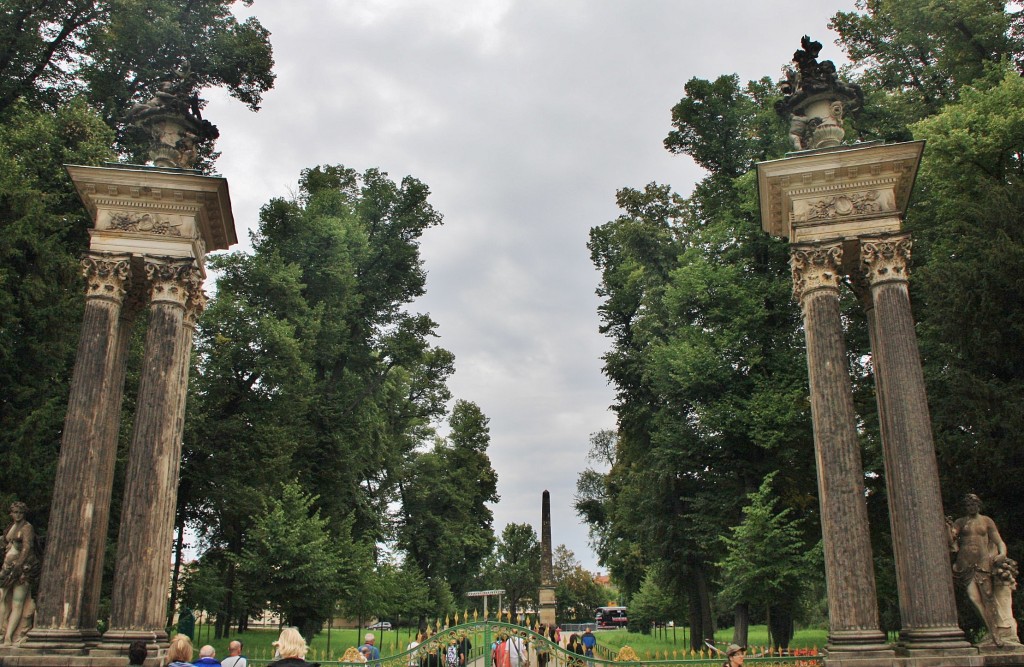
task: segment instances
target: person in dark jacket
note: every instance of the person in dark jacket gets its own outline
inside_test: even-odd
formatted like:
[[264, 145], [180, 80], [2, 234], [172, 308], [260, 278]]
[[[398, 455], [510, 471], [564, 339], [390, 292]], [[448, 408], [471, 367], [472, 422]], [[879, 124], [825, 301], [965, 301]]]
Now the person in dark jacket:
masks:
[[306, 662], [305, 656], [308, 651], [308, 647], [304, 639], [296, 628], [284, 628], [281, 633], [278, 640], [273, 644], [279, 657], [267, 667], [320, 667], [319, 663]]

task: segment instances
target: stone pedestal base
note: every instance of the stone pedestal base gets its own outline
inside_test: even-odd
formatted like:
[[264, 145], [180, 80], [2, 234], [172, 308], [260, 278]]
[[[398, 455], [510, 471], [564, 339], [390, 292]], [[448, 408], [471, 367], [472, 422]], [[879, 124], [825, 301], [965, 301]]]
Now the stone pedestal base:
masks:
[[539, 622], [543, 625], [550, 627], [556, 627], [556, 600], [553, 586], [541, 586], [539, 590], [538, 611]]
[[1024, 667], [1024, 647], [1018, 646], [1001, 648], [989, 647], [978, 648], [973, 646], [965, 649], [947, 649], [930, 651], [916, 648], [909, 654], [898, 650], [898, 654], [894, 656], [875, 655], [851, 653], [830, 653], [824, 662], [826, 667]]

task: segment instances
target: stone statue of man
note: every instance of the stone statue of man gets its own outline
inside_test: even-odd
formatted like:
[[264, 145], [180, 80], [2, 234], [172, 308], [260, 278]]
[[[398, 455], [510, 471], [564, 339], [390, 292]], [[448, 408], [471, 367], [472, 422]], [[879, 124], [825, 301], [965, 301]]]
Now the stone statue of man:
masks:
[[989, 641], [997, 646], [1008, 644], [1019, 644], [1017, 636], [1017, 625], [1012, 614], [1012, 592], [1016, 587], [1017, 566], [1015, 561], [1007, 557], [1006, 546], [994, 521], [981, 513], [981, 501], [977, 495], [969, 494], [964, 498], [967, 515], [953, 522], [948, 519], [951, 550], [956, 553], [956, 560], [953, 566], [954, 577], [983, 619], [989, 631]]

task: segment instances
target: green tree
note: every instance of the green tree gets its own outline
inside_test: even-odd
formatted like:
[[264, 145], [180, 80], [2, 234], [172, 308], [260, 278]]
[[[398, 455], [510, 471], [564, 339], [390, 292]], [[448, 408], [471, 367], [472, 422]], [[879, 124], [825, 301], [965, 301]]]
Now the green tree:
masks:
[[492, 552], [494, 541], [492, 513], [486, 503], [498, 502], [497, 477], [486, 452], [490, 442], [488, 420], [476, 404], [459, 399], [454, 405], [449, 421], [450, 433], [446, 439], [438, 439], [433, 449], [413, 455], [410, 459], [406, 476], [400, 484], [400, 496], [402, 503], [398, 543], [431, 584], [439, 604], [446, 595], [442, 591], [446, 588], [456, 600], [461, 600], [478, 574], [483, 560]]
[[[210, 259], [219, 276], [217, 291], [200, 326], [182, 472], [180, 521], [192, 523], [203, 536], [208, 548], [225, 552], [225, 598], [218, 616], [218, 632], [225, 633], [233, 618], [243, 622], [248, 611], [236, 603], [237, 596], [256, 601], [252, 578], [238, 580], [232, 565], [248, 544], [254, 515], [263, 497], [272, 495], [281, 477], [294, 477], [319, 498], [315, 504], [333, 531], [352, 531], [367, 550], [396, 538], [396, 523], [402, 514], [399, 489], [419, 448], [434, 438], [434, 422], [443, 415], [450, 395], [445, 382], [455, 366], [452, 353], [429, 344], [434, 325], [428, 316], [410, 313], [405, 306], [423, 290], [423, 273], [418, 254], [418, 235], [441, 219], [426, 201], [428, 190], [413, 178], [398, 185], [374, 169], [361, 175], [340, 166], [304, 170], [297, 199], [272, 201], [263, 209], [252, 255], [234, 253]], [[346, 584], [361, 587], [346, 603], [349, 612], [376, 614], [383, 594], [370, 580]], [[467, 425], [467, 442], [446, 449], [444, 467], [458, 467], [447, 456], [478, 463], [480, 440]], [[495, 478], [488, 466], [467, 471], [470, 480]], [[489, 529], [490, 514], [483, 507], [471, 519]], [[480, 539], [473, 532], [463, 546], [469, 554]], [[487, 487], [459, 485], [460, 495]], [[470, 411], [456, 404], [458, 415]]]
[[239, 560], [240, 567], [253, 583], [253, 590], [260, 591], [267, 606], [280, 614], [285, 623], [298, 627], [308, 641], [330, 617], [338, 600], [349, 595], [355, 578], [369, 576], [372, 568], [369, 551], [351, 538], [351, 521], [344, 523], [341, 530], [331, 530], [329, 523], [314, 506], [316, 497], [308, 494], [295, 482], [282, 485], [280, 496], [267, 499], [263, 511], [253, 519], [251, 537]]
[[268, 32], [254, 16], [240, 23], [230, 11], [236, 0], [154, 0], [143, 3], [126, 0], [64, 0], [60, 2], [3, 0], [0, 4], [0, 41], [6, 46], [0, 60], [0, 116], [19, 98], [54, 110], [77, 95], [85, 94], [112, 128], [118, 131], [120, 148], [138, 161], [140, 155], [123, 120], [131, 105], [152, 96], [158, 84], [179, 72], [189, 72], [192, 91], [221, 87], [255, 111], [264, 93], [274, 85], [273, 60]]
[[534, 528], [528, 524], [509, 523], [504, 528], [493, 553], [485, 566], [485, 575], [494, 586], [505, 590], [504, 600], [514, 619], [523, 605], [528, 605], [536, 602], [540, 584], [540, 570], [541, 548]]
[[913, 126], [915, 137], [928, 141], [919, 179], [919, 192], [907, 224], [914, 237], [914, 273], [911, 280], [938, 455], [948, 513], [959, 511], [964, 494], [972, 490], [986, 501], [986, 513], [996, 518], [1014, 553], [1024, 547], [1024, 517], [1013, 479], [1024, 472], [1017, 453], [1017, 435], [1024, 429], [1022, 395], [1024, 387], [1024, 307], [1017, 296], [1017, 272], [1024, 267], [1024, 237], [1021, 207], [1024, 202], [1024, 116], [1019, 105], [1024, 101], [1024, 84], [1018, 74], [1008, 70], [996, 87], [962, 88], [959, 100], [946, 106], [943, 111]]
[[572, 551], [563, 544], [555, 547], [552, 562], [556, 601], [556, 615], [560, 623], [571, 622], [592, 622], [595, 609], [605, 604], [608, 597], [604, 588], [595, 582], [593, 574], [582, 567]]
[[682, 618], [682, 610], [679, 604], [679, 599], [671, 593], [671, 580], [665, 577], [663, 572], [659, 566], [649, 568], [640, 588], [630, 601], [628, 617], [628, 627], [630, 631], [650, 634], [654, 624]]
[[1, 499], [7, 507], [15, 495], [31, 507], [33, 523], [42, 530], [47, 523], [52, 486], [81, 316], [83, 283], [77, 253], [87, 246], [88, 218], [77, 197], [62, 164], [97, 164], [111, 157], [112, 133], [80, 98], [52, 113], [38, 111], [23, 102], [10, 107], [0, 123], [0, 386], [0, 472]]
[[[793, 633], [792, 619], [808, 581], [822, 569], [820, 549], [809, 546], [801, 526], [802, 520], [791, 518], [793, 513], [789, 508], [781, 509], [772, 488], [775, 472], [765, 478], [757, 491], [748, 495], [749, 504], [743, 508], [743, 520], [720, 538], [727, 554], [719, 563], [723, 585], [721, 596], [730, 605], [746, 603], [767, 614], [771, 645], [786, 649]], [[734, 637], [734, 641], [746, 646], [746, 636]], [[780, 622], [774, 622], [779, 610], [785, 611]]]

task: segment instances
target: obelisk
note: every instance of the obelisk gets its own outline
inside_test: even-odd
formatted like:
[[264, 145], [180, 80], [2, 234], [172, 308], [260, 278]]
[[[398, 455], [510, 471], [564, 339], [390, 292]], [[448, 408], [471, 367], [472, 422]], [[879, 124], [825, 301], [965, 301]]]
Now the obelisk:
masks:
[[553, 572], [550, 509], [550, 496], [549, 491], [545, 490], [542, 496], [542, 518], [541, 541], [542, 550], [541, 567], [541, 583], [538, 597], [539, 605], [539, 619], [541, 624], [550, 627], [556, 624], [556, 602]]

